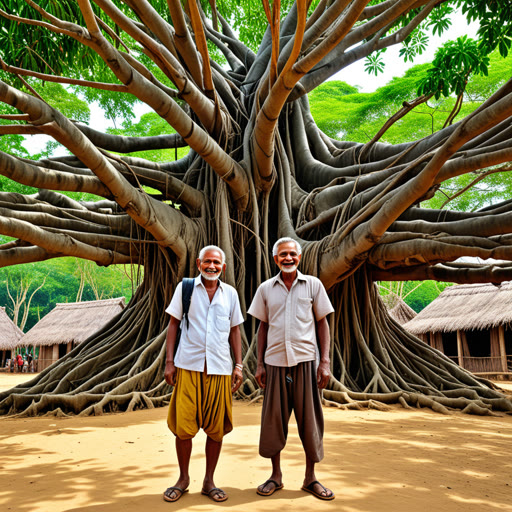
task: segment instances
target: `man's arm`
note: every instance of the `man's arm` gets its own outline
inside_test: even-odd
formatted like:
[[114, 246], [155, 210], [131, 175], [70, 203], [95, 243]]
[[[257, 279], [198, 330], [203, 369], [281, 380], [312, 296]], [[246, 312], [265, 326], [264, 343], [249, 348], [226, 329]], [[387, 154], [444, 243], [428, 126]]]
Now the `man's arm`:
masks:
[[[240, 326], [234, 326], [230, 329], [229, 342], [235, 361], [235, 365], [242, 365], [242, 350], [241, 341]], [[242, 383], [243, 377], [242, 371], [239, 367], [235, 366], [233, 370], [232, 379], [232, 393], [235, 393], [239, 388]]]
[[327, 385], [331, 376], [330, 367], [330, 331], [326, 316], [317, 321], [317, 326], [318, 340], [320, 355], [320, 361], [317, 372], [317, 382], [319, 389], [324, 389]]
[[174, 355], [177, 333], [181, 321], [171, 315], [166, 338], [166, 363], [164, 376], [167, 383], [173, 387], [176, 383], [176, 368], [174, 365]]
[[258, 341], [258, 360], [257, 369], [255, 375], [258, 384], [263, 390], [266, 386], [266, 372], [264, 364], [264, 356], [266, 351], [267, 345], [268, 325], [266, 322], [260, 321], [260, 326], [259, 324], [257, 343]]

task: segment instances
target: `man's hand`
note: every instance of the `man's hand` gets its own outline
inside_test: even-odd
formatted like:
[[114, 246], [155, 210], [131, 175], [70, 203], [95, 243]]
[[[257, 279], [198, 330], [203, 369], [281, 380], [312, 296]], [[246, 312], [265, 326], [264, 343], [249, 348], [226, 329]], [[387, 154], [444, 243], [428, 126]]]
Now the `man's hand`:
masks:
[[240, 387], [242, 383], [243, 379], [243, 374], [241, 369], [239, 368], [235, 366], [235, 367], [232, 374], [232, 385], [231, 389], [232, 393], [235, 393]]
[[261, 389], [265, 389], [266, 385], [266, 372], [265, 368], [263, 364], [258, 364], [257, 369], [255, 375], [256, 380]]
[[176, 375], [177, 371], [173, 361], [166, 361], [166, 365], [164, 374], [165, 380], [169, 385], [174, 386], [175, 386], [176, 382]]
[[324, 389], [327, 385], [329, 381], [331, 374], [330, 369], [330, 365], [329, 361], [321, 361], [318, 367], [317, 374], [317, 383], [319, 389]]

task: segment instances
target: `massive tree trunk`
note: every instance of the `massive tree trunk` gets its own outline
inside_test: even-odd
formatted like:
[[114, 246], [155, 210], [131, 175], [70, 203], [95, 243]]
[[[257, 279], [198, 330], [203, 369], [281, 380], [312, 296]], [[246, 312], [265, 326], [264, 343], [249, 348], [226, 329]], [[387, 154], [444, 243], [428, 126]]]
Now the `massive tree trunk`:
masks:
[[[454, 176], [507, 162], [511, 157], [512, 81], [506, 84], [468, 118], [424, 139], [394, 146], [373, 141], [367, 145], [334, 141], [318, 130], [309, 111], [306, 93], [335, 72], [376, 50], [404, 40], [440, 1], [399, 0], [368, 7], [368, 1], [320, 3], [308, 18], [306, 2], [297, 2], [280, 24], [277, 10], [266, 9], [270, 25], [256, 55], [242, 44], [219, 13], [220, 28], [210, 26], [196, 2], [186, 2], [186, 16], [179, 2], [167, 2], [172, 27], [145, 1], [124, 1], [123, 10], [109, 0], [96, 0], [94, 11], [87, 0], [80, 0], [83, 25], [58, 19], [40, 8], [34, 21], [3, 12], [5, 18], [69, 37], [95, 51], [112, 71], [112, 83], [89, 82], [27, 70], [5, 62], [2, 69], [15, 75], [131, 93], [146, 103], [176, 130], [177, 135], [133, 139], [105, 134], [71, 121], [45, 103], [32, 86], [28, 94], [0, 81], [0, 100], [19, 111], [3, 118], [18, 123], [0, 126], [0, 134], [50, 134], [74, 155], [34, 162], [0, 152], [0, 174], [41, 190], [35, 197], [0, 192], [0, 232], [17, 240], [0, 247], [0, 266], [73, 255], [105, 265], [136, 262], [144, 266], [144, 280], [128, 306], [116, 320], [27, 384], [0, 394], [0, 414], [91, 414], [164, 405], [172, 391], [163, 380], [167, 318], [164, 311], [179, 280], [196, 273], [195, 262], [200, 247], [213, 242], [223, 248], [227, 256], [226, 281], [237, 288], [244, 313], [260, 283], [275, 273], [270, 247], [279, 236], [292, 236], [303, 245], [302, 271], [321, 278], [336, 309], [331, 319], [333, 375], [325, 399], [349, 407], [390, 403], [484, 414], [494, 411], [512, 411], [512, 402], [492, 388], [410, 334], [390, 318], [377, 293], [374, 280], [433, 279], [456, 282], [500, 282], [512, 277], [512, 264], [477, 265], [455, 262], [461, 255], [511, 260], [512, 204], [508, 201], [475, 213], [425, 210], [419, 206], [442, 182]], [[245, 381], [239, 396], [253, 398], [259, 393], [253, 374], [256, 366], [256, 320], [247, 317], [243, 331]], [[190, 153], [180, 161], [159, 164], [120, 154], [150, 149], [170, 148], [189, 145]], [[96, 203], [81, 203], [57, 194], [58, 190], [91, 192], [105, 199]], [[223, 52], [230, 67], [227, 71], [208, 58], [207, 39]], [[392, 37], [388, 33], [391, 26], [406, 15], [408, 20]], [[142, 64], [141, 49], [161, 74]], [[128, 6], [138, 18], [137, 23], [125, 13]], [[160, 193], [146, 194], [144, 185]], [[177, 96], [188, 105], [180, 108]]]

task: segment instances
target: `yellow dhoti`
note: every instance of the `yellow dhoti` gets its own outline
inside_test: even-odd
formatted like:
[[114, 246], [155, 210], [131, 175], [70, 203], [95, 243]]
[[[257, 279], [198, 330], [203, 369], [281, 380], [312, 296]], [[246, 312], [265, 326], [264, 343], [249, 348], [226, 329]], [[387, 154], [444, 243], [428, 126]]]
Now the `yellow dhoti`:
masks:
[[204, 373], [177, 368], [176, 384], [170, 402], [167, 421], [169, 428], [178, 438], [183, 440], [193, 438], [201, 427], [210, 438], [219, 443], [225, 435], [233, 429], [232, 412], [231, 375], [205, 375]]

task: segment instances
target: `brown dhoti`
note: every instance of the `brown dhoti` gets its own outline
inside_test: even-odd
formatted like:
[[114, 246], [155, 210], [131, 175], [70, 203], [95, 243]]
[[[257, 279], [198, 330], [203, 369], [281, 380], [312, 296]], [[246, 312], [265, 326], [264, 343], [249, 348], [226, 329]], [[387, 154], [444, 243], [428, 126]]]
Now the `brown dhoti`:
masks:
[[270, 458], [279, 453], [285, 446], [288, 433], [288, 424], [292, 409], [294, 410], [299, 434], [306, 456], [315, 463], [323, 460], [323, 440], [324, 424], [320, 393], [316, 379], [316, 361], [307, 361], [292, 367], [278, 367], [266, 365], [266, 385], [262, 410], [259, 452], [262, 457]]

